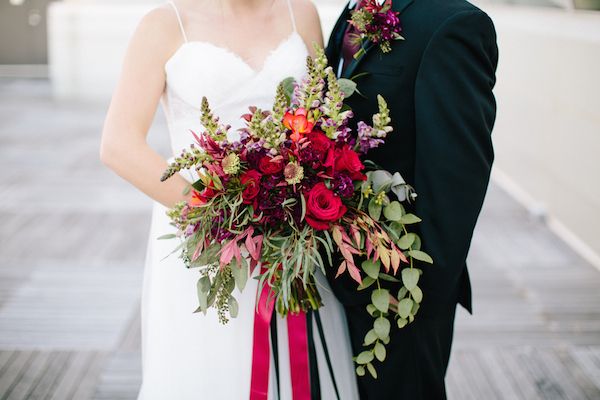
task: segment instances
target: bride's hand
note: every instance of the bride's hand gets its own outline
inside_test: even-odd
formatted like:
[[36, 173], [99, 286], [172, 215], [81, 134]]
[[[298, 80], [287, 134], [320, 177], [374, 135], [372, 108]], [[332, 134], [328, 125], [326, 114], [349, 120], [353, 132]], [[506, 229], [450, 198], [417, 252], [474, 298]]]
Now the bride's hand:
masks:
[[130, 41], [125, 57], [120, 78], [112, 99], [104, 124], [100, 152], [102, 162], [122, 177], [152, 198], [168, 207], [191, 196], [182, 194], [189, 183], [178, 174], [164, 182], [160, 182], [160, 178], [167, 165], [166, 160], [147, 145], [146, 137], [165, 86], [164, 64], [180, 44], [181, 38], [178, 25], [172, 14], [172, 10], [159, 6], [144, 16]]

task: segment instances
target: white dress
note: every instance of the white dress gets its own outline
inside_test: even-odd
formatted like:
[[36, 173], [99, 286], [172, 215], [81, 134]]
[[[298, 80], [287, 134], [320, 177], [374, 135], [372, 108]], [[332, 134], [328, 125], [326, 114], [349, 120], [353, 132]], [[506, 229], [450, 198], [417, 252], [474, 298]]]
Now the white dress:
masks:
[[[199, 274], [197, 269], [187, 270], [176, 253], [168, 256], [177, 245], [177, 240], [156, 240], [160, 236], [175, 231], [165, 213], [167, 209], [159, 203], [154, 202], [146, 258], [142, 302], [142, 347], [143, 381], [138, 400], [229, 400], [248, 399], [250, 390], [254, 313], [257, 288], [256, 280], [250, 279], [243, 293], [234, 292], [240, 305], [239, 316], [225, 325], [219, 324], [215, 311], [205, 315], [192, 313], [197, 306], [196, 283]], [[189, 130], [201, 131], [199, 106], [203, 95], [207, 97], [215, 113], [222, 121], [231, 125], [230, 140], [238, 138], [236, 129], [243, 125], [239, 117], [246, 112], [250, 104], [265, 109], [271, 108], [277, 84], [289, 75], [300, 79], [305, 72], [306, 45], [296, 30], [293, 14], [290, 14], [293, 28], [292, 33], [275, 48], [266, 59], [262, 68], [257, 72], [233, 52], [206, 42], [188, 41], [177, 9], [172, 2], [185, 41], [165, 65], [167, 85], [161, 101], [167, 119], [172, 150], [175, 156], [194, 141]], [[321, 292], [324, 305], [321, 311], [327, 344], [331, 355], [341, 399], [346, 400], [358, 399], [351, 348], [342, 306], [337, 302], [323, 277]], [[281, 400], [292, 400], [286, 325], [278, 316], [278, 327]], [[336, 399], [318, 335], [315, 335], [322, 399], [328, 400]], [[269, 383], [269, 399], [277, 399], [272, 361]], [[190, 182], [193, 178], [189, 171], [181, 171], [181, 175]]]

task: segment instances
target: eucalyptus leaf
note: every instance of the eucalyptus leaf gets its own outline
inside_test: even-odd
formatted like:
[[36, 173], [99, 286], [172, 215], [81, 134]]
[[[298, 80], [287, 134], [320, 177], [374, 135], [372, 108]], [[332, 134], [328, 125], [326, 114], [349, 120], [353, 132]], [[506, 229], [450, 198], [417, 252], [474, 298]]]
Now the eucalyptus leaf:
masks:
[[410, 250], [409, 252], [408, 250], [408, 255], [420, 261], [422, 261], [428, 263], [433, 264], [433, 259], [426, 253], [422, 251], [418, 250]]
[[413, 298], [416, 303], [421, 303], [421, 302], [423, 298], [423, 293], [421, 289], [417, 286], [410, 290], [410, 292]]
[[156, 239], [158, 240], [162, 240], [171, 239], [178, 237], [174, 234], [166, 234], [164, 235], [160, 236]]
[[412, 308], [413, 306], [413, 302], [412, 300], [408, 298], [403, 298], [398, 304], [398, 316], [399, 314], [401, 318], [408, 318], [411, 313]]
[[229, 313], [232, 318], [236, 318], [238, 315], [239, 310], [239, 306], [237, 300], [233, 297], [229, 297], [228, 303], [229, 309]]
[[397, 321], [397, 325], [400, 329], [405, 327], [408, 323], [408, 320], [404, 318], [399, 318]]
[[[203, 288], [202, 278], [198, 280], [197, 285], [197, 293], [199, 304], [199, 309], [204, 312], [208, 309], [208, 291], [204, 291]], [[210, 287], [209, 285], [209, 289], [210, 291]], [[210, 281], [209, 284], [210, 286]]]
[[284, 91], [284, 92], [288, 100], [288, 104], [291, 99], [292, 99], [295, 86], [295, 78], [293, 77], [287, 77], [289, 78], [285, 78], [282, 82], [282, 84]]
[[409, 213], [404, 215], [403, 215], [399, 222], [406, 225], [407, 224], [413, 224], [421, 222], [422, 220], [414, 214]]
[[397, 295], [398, 300], [400, 300], [406, 296], [408, 292], [407, 288], [403, 286], [403, 287], [399, 289], [398, 296]]
[[385, 360], [386, 356], [386, 350], [385, 346], [381, 343], [377, 342], [374, 348], [374, 352], [375, 356], [378, 360], [382, 362]]
[[378, 193], [382, 191], [387, 192], [392, 184], [392, 175], [388, 171], [384, 170], [377, 170], [372, 172], [371, 176], [370, 176], [372, 184], [372, 188], [375, 193]]
[[414, 301], [413, 306], [411, 311], [411, 315], [416, 315], [420, 307], [420, 304], [415, 302]]
[[210, 279], [208, 276], [202, 276], [198, 281], [198, 290], [200, 290], [204, 293], [208, 294], [211, 288], [211, 284]]
[[411, 245], [415, 242], [415, 237], [417, 236], [413, 233], [409, 233], [404, 235], [396, 242], [396, 244], [400, 249], [405, 250], [409, 249]]
[[380, 311], [384, 313], [388, 311], [390, 298], [388, 289], [377, 289], [372, 292], [371, 296], [372, 304]]
[[385, 281], [393, 282], [397, 283], [401, 281], [395, 277], [388, 274], [383, 273], [379, 273], [379, 278]]
[[356, 374], [359, 376], [364, 376], [366, 374], [365, 367], [361, 365], [358, 365], [356, 369]]
[[374, 329], [370, 329], [365, 336], [364, 341], [364, 345], [366, 346], [370, 345], [375, 342], [378, 338], [378, 337]]
[[383, 213], [386, 219], [390, 221], [400, 221], [403, 216], [403, 211], [401, 206], [399, 202], [395, 201], [392, 201], [391, 203], [386, 206], [383, 210]]
[[369, 215], [374, 221], [379, 221], [379, 219], [381, 215], [382, 209], [382, 205], [376, 203], [376, 197], [374, 197], [369, 201], [368, 208]]
[[389, 336], [391, 327], [390, 321], [386, 318], [382, 316], [382, 317], [377, 318], [374, 323], [374, 328], [375, 332], [380, 339], [383, 339]]
[[373, 279], [377, 279], [379, 274], [380, 268], [380, 262], [378, 261], [373, 261], [370, 259], [366, 259], [368, 260], [363, 261], [361, 265], [363, 270], [367, 275]]
[[367, 312], [372, 316], [374, 316], [377, 311], [377, 308], [372, 304], [368, 304], [366, 307]]
[[420, 275], [418, 270], [414, 268], [404, 268], [401, 273], [402, 277], [402, 281], [407, 290], [411, 291], [411, 290], [415, 288], [418, 283]]
[[358, 286], [357, 290], [361, 291], [366, 289], [372, 285], [377, 281], [369, 276], [368, 276], [363, 279], [361, 284]]
[[357, 356], [356, 361], [359, 364], [366, 364], [370, 362], [374, 359], [374, 356], [372, 352], [370, 351], [363, 351]]
[[249, 268], [247, 260], [244, 257], [241, 266], [233, 265], [231, 268], [233, 277], [236, 285], [240, 292], [244, 290], [248, 279], [249, 272]]
[[342, 92], [343, 92], [344, 96], [345, 99], [350, 97], [351, 96], [356, 92], [357, 88], [357, 84], [353, 81], [349, 79], [343, 78], [339, 79], [338, 78], [338, 83]]
[[369, 372], [374, 379], [377, 379], [377, 373], [374, 367], [371, 363], [369, 363], [366, 365]]

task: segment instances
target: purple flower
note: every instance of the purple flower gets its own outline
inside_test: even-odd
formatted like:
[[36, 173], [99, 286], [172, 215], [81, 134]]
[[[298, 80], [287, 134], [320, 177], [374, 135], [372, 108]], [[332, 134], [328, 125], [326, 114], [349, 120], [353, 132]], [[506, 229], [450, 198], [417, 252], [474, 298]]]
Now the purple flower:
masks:
[[332, 181], [332, 188], [337, 195], [344, 198], [348, 198], [352, 196], [354, 192], [354, 185], [352, 179], [347, 174], [343, 173], [336, 173]]

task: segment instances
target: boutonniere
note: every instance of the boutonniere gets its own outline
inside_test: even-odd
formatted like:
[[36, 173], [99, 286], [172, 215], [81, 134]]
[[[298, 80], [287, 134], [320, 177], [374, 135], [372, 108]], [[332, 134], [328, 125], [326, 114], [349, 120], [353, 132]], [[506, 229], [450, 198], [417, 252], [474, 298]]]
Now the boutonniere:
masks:
[[394, 40], [405, 40], [401, 35], [402, 29], [398, 12], [392, 10], [392, 0], [361, 0], [357, 9], [351, 11], [351, 18], [349, 22], [358, 32], [355, 36], [357, 43], [360, 47], [360, 50], [354, 54], [354, 58], [358, 58], [363, 55], [365, 51], [363, 45], [366, 40], [378, 45], [383, 53], [387, 53], [391, 51], [391, 42]]

